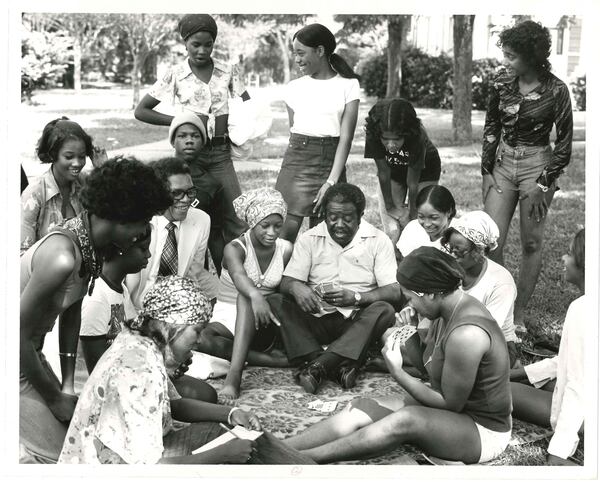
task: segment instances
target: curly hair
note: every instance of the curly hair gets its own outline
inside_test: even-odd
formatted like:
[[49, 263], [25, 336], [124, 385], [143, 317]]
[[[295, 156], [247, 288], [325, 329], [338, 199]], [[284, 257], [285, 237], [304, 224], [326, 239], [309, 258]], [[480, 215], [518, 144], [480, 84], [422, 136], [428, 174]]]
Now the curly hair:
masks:
[[85, 147], [86, 156], [90, 158], [93, 156], [93, 145], [92, 138], [83, 129], [80, 125], [63, 115], [62, 117], [51, 121], [44, 127], [42, 135], [38, 141], [36, 149], [37, 156], [42, 163], [54, 163], [58, 157], [58, 153], [65, 142], [69, 140], [80, 140], [84, 143]]
[[181, 159], [174, 157], [167, 157], [151, 163], [150, 165], [154, 170], [156, 174], [168, 188], [169, 184], [168, 180], [172, 175], [185, 174], [191, 174], [191, 171], [188, 165]]
[[[409, 101], [399, 98], [392, 98], [378, 101], [370, 110], [366, 119], [365, 130], [366, 136], [369, 141], [376, 142], [381, 142], [380, 138], [384, 130], [393, 132], [399, 136], [405, 137], [405, 144], [408, 149], [412, 151], [418, 151], [425, 148], [425, 144], [423, 141], [424, 129], [421, 120], [419, 119], [413, 106]], [[421, 152], [415, 152], [418, 158]]]
[[351, 203], [355, 206], [358, 216], [361, 217], [365, 211], [366, 202], [364, 194], [358, 186], [349, 183], [341, 182], [334, 185], [326, 191], [321, 204], [326, 208], [329, 202], [333, 201], [342, 203], [347, 202]]
[[84, 187], [81, 192], [81, 201], [84, 207], [88, 212], [101, 218], [119, 223], [130, 223], [148, 220], [153, 216], [166, 210], [173, 202], [171, 195], [165, 185], [157, 176], [152, 168], [133, 158], [119, 160], [113, 159], [105, 162], [100, 168], [94, 169], [88, 177]]
[[500, 47], [505, 46], [509, 47], [522, 57], [523, 61], [539, 72], [544, 73], [549, 73], [551, 69], [551, 65], [548, 59], [551, 52], [551, 36], [549, 30], [538, 22], [527, 20], [509, 28], [504, 29], [500, 34], [497, 44]]
[[431, 185], [425, 187], [419, 191], [416, 200], [416, 206], [419, 207], [427, 202], [435, 209], [440, 212], [447, 213], [451, 220], [456, 214], [456, 205], [454, 197], [446, 187], [439, 185]]

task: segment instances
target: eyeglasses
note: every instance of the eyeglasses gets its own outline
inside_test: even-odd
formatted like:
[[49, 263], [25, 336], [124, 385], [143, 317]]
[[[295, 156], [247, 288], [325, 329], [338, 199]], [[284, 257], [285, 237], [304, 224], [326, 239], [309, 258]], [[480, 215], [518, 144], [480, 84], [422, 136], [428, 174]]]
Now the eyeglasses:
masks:
[[184, 198], [186, 196], [191, 199], [195, 199], [196, 196], [198, 191], [196, 187], [193, 187], [187, 190], [173, 190], [172, 189], [171, 194], [174, 200], [180, 200]]
[[472, 249], [472, 247], [464, 248], [458, 248], [454, 246], [452, 246], [448, 243], [444, 243], [444, 247], [447, 251], [450, 254], [457, 258], [462, 258], [468, 254]]

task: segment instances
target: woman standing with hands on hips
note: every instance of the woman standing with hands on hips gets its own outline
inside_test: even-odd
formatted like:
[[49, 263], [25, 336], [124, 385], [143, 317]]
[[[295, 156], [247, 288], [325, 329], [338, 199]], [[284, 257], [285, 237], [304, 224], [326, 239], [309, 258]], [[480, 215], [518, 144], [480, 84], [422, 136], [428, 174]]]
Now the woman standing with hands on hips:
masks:
[[310, 227], [314, 226], [321, 212], [322, 200], [327, 189], [339, 181], [346, 181], [345, 166], [350, 149], [357, 121], [360, 92], [358, 77], [342, 57], [335, 53], [336, 41], [331, 31], [321, 24], [311, 24], [300, 29], [294, 36], [293, 45], [295, 61], [304, 76], [290, 82], [286, 87], [285, 99], [290, 123], [290, 139], [275, 188], [282, 193], [288, 206], [288, 213], [281, 237], [294, 243], [304, 217], [310, 217]]
[[[571, 156], [573, 123], [571, 103], [567, 86], [550, 72], [549, 61], [551, 38], [548, 29], [533, 21], [525, 21], [500, 33], [499, 44], [503, 52], [506, 68], [494, 80], [485, 122], [482, 161], [484, 210], [496, 221], [500, 231], [497, 248], [489, 257], [503, 265], [503, 249], [517, 202], [520, 206], [520, 225], [522, 254], [513, 322], [523, 331], [524, 310], [535, 288], [542, 262], [542, 245], [547, 212], [557, 187], [556, 180], [568, 164]], [[549, 137], [553, 125], [557, 128], [554, 149], [550, 148]]]
[[156, 82], [140, 102], [135, 111], [136, 119], [155, 125], [170, 125], [173, 117], [153, 110], [162, 101], [196, 113], [207, 126], [209, 117], [214, 115], [214, 130], [211, 122], [208, 126], [209, 138], [200, 152], [195, 162], [188, 162], [191, 170], [193, 183], [207, 171], [221, 182], [225, 198], [224, 229], [225, 242], [228, 242], [245, 230], [245, 226], [236, 216], [232, 206], [232, 201], [242, 193], [231, 159], [231, 145], [228, 135], [228, 96], [239, 96], [245, 101], [250, 98], [243, 83], [242, 74], [236, 65], [229, 65], [211, 57], [218, 29], [215, 20], [208, 14], [188, 14], [181, 18], [178, 29], [189, 56], [182, 62], [168, 69], [164, 76]]

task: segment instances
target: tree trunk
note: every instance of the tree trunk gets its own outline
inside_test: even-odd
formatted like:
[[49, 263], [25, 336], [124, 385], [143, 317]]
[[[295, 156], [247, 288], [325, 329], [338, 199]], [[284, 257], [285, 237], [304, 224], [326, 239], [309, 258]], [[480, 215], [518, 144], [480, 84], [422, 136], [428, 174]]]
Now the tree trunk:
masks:
[[279, 47], [282, 65], [284, 78], [284, 84], [288, 84], [291, 79], [290, 59], [287, 40], [287, 36], [284, 34], [277, 28], [274, 33], [276, 39]]
[[82, 88], [81, 83], [81, 76], [82, 50], [81, 43], [79, 38], [75, 37], [73, 45], [73, 87], [76, 92], [80, 92]]
[[133, 93], [133, 102], [132, 109], [135, 109], [139, 103], [140, 99], [140, 90], [141, 68], [142, 63], [143, 65], [142, 54], [139, 52], [132, 52], [133, 56], [133, 64], [131, 81], [132, 85]]
[[474, 15], [453, 15], [453, 112], [452, 123], [454, 140], [462, 144], [470, 144], [472, 140], [471, 112], [472, 108], [472, 68]]
[[388, 35], [387, 58], [388, 68], [386, 92], [386, 97], [399, 97], [400, 93], [402, 78], [401, 62], [402, 60], [402, 47], [405, 34], [410, 23], [410, 16], [400, 15], [390, 15], [387, 22]]

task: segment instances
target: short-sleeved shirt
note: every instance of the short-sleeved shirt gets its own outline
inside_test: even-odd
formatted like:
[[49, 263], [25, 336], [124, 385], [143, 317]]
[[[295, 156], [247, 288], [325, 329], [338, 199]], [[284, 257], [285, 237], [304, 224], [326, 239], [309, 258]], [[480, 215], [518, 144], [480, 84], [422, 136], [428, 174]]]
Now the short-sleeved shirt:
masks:
[[117, 463], [138, 464], [155, 464], [162, 457], [164, 436], [173, 430], [182, 426], [172, 420], [169, 401], [181, 398], [167, 375], [162, 354], [153, 340], [138, 333], [124, 328], [97, 364], [84, 386], [75, 409], [58, 462], [77, 464]]
[[151, 97], [174, 106], [180, 106], [187, 110], [207, 116], [211, 114], [215, 117], [229, 113], [228, 104], [228, 98], [243, 94], [246, 89], [243, 80], [242, 73], [238, 65], [231, 65], [214, 58], [212, 59], [214, 68], [212, 75], [208, 83], [202, 82], [192, 71], [187, 57], [184, 61], [168, 69], [161, 79], [157, 80], [148, 93]]
[[485, 306], [501, 328], [506, 341], [518, 342], [515, 331], [514, 322], [514, 304], [517, 294], [516, 286], [513, 277], [507, 269], [490, 259], [487, 259], [487, 266], [484, 273], [474, 286], [464, 292], [479, 300]]
[[80, 336], [106, 336], [107, 343], [111, 344], [116, 336], [122, 329], [124, 321], [136, 317], [137, 313], [131, 302], [129, 293], [124, 283], [121, 284], [121, 292], [117, 291], [107, 284], [102, 276], [96, 280], [94, 291], [91, 296], [86, 295], [82, 303]]
[[289, 82], [285, 88], [284, 100], [288, 107], [294, 112], [293, 123], [289, 132], [310, 136], [321, 137], [340, 137], [341, 121], [346, 104], [360, 98], [360, 88], [358, 80], [353, 78], [345, 78], [337, 75], [332, 78], [323, 80], [315, 79], [309, 76], [304, 76]]
[[440, 250], [445, 251], [441, 244], [441, 237], [434, 241], [431, 241], [429, 235], [416, 219], [409, 222], [404, 228], [397, 243], [397, 247], [404, 258], [414, 250], [422, 246], [430, 246]]
[[[60, 224], [64, 219], [61, 211], [63, 199], [51, 168], [50, 167], [38, 180], [27, 187], [21, 195], [21, 255], [35, 243], [43, 237], [54, 227]], [[72, 183], [70, 195], [70, 202], [77, 216], [83, 209], [78, 196], [82, 187], [77, 179]]]
[[420, 181], [439, 180], [441, 165], [439, 154], [437, 149], [429, 139], [423, 128], [421, 134], [422, 149], [417, 149], [416, 146], [410, 146], [404, 145], [397, 153], [388, 153], [380, 139], [376, 139], [370, 136], [366, 136], [364, 158], [385, 159], [390, 169], [391, 179], [401, 184], [406, 185], [407, 179], [407, 171], [409, 167], [420, 170]]
[[[359, 292], [367, 292], [379, 287], [386, 286], [397, 282], [396, 277], [397, 266], [392, 243], [387, 235], [367, 222], [363, 219], [355, 236], [347, 246], [342, 247], [331, 238], [325, 221], [303, 233], [295, 244], [292, 256], [283, 274], [298, 280], [306, 282], [309, 287], [313, 288], [320, 283], [336, 281], [347, 289]], [[336, 310], [347, 316], [353, 312], [352, 308], [333, 307], [323, 303], [325, 314]]]

